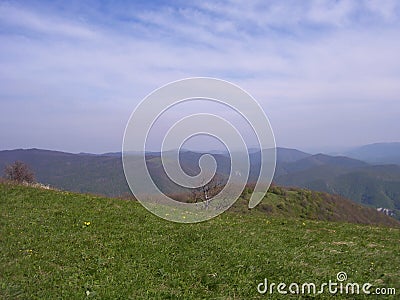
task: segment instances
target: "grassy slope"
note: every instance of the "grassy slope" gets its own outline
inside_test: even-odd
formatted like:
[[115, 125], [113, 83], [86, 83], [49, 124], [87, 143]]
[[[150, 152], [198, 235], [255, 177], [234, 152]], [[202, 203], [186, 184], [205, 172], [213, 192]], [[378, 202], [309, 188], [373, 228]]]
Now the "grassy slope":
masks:
[[[259, 298], [280, 299], [279, 294], [259, 296], [255, 288], [265, 277], [274, 282], [314, 282], [318, 284], [331, 280], [335, 281], [336, 273], [344, 270], [352, 282], [369, 282], [375, 286], [394, 287], [399, 291], [400, 265], [400, 229], [290, 218], [286, 219], [276, 216], [266, 218], [262, 210], [240, 214], [230, 211], [208, 222], [188, 225], [171, 223], [158, 218], [149, 213], [136, 202], [102, 198], [65, 192], [48, 191], [18, 186], [0, 185], [0, 297], [9, 298], [52, 299], [56, 298], [73, 299], [92, 298], [105, 299], [132, 299], [151, 298], [184, 299], [214, 298], [223, 299], [244, 299]], [[278, 195], [274, 194], [270, 201], [280, 201]], [[89, 227], [83, 223], [91, 221]]]

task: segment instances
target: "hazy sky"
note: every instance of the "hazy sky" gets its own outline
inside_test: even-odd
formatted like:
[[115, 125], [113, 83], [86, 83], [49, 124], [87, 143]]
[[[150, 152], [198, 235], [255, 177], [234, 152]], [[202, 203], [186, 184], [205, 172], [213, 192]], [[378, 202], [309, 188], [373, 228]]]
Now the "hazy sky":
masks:
[[24, 1], [0, 1], [0, 149], [25, 148], [35, 147], [76, 152], [103, 152], [120, 150], [125, 126], [132, 111], [140, 100], [153, 90], [171, 81], [194, 76], [209, 76], [228, 80], [244, 88], [260, 102], [271, 122], [278, 145], [303, 149], [351, 146], [382, 141], [400, 141], [400, 1], [297, 1]]

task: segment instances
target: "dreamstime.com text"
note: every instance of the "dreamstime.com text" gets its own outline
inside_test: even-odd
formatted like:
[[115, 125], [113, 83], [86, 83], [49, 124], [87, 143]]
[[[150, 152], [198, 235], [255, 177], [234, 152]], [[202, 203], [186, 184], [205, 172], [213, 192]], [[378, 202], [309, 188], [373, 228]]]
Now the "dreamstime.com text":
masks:
[[362, 294], [369, 295], [395, 295], [397, 290], [393, 287], [375, 287], [369, 283], [365, 283], [347, 282], [347, 275], [344, 271], [337, 273], [337, 281], [330, 280], [321, 284], [317, 284], [310, 282], [298, 283], [294, 282], [290, 283], [281, 282], [279, 283], [269, 282], [266, 277], [263, 282], [260, 282], [257, 286], [257, 291], [261, 294], [273, 294], [275, 293], [283, 295], [288, 294], [313, 295], [327, 293], [331, 294], [354, 295]]

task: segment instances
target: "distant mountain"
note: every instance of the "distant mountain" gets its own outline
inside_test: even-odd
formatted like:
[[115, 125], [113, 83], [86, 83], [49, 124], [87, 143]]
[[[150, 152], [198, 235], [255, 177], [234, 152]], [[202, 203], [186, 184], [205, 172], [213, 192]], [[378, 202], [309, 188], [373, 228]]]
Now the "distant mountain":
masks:
[[297, 172], [305, 170], [322, 166], [329, 166], [335, 169], [345, 170], [367, 166], [368, 164], [362, 161], [357, 160], [346, 157], [338, 156], [331, 156], [323, 154], [315, 154], [317, 155], [312, 155], [302, 159], [284, 164], [285, 170], [289, 173]]
[[25, 162], [32, 168], [39, 182], [63, 189], [73, 191], [100, 194], [111, 196], [130, 193], [130, 191], [124, 176], [121, 159], [117, 156], [78, 154], [67, 153], [63, 152], [37, 149], [18, 149], [16, 150], [10, 150], [0, 151], [0, 174], [3, 172], [5, 165], [18, 160]]
[[343, 155], [365, 161], [374, 164], [396, 164], [400, 165], [400, 142], [394, 142], [390, 143], [377, 143], [366, 145], [347, 151]]
[[394, 165], [371, 165], [362, 161], [344, 157], [335, 157], [319, 154], [302, 159], [296, 162], [283, 164], [279, 168], [285, 172], [276, 173], [274, 180], [276, 184], [287, 186], [293, 186], [340, 195], [356, 202], [375, 207], [383, 207], [393, 209], [400, 210], [400, 166]]
[[387, 165], [383, 166], [368, 166], [336, 177], [329, 181], [323, 190], [328, 192], [346, 196], [359, 203], [371, 206], [388, 208], [400, 210], [400, 166], [394, 165]]
[[277, 150], [277, 161], [280, 162], [286, 162], [288, 163], [298, 161], [300, 160], [311, 156], [311, 154], [307, 153], [294, 149], [284, 148], [278, 147]]

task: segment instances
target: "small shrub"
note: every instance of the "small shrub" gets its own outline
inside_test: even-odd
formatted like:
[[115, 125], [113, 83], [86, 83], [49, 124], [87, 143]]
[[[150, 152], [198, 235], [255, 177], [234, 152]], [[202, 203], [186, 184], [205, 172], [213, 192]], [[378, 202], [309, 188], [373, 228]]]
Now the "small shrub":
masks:
[[6, 166], [4, 172], [7, 179], [13, 181], [20, 183], [27, 182], [27, 183], [31, 183], [35, 182], [35, 177], [33, 172], [28, 165], [20, 161], [15, 161], [14, 163]]

